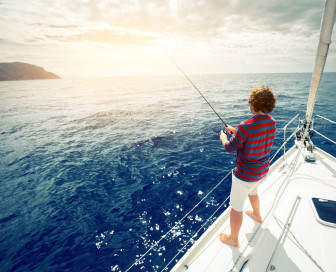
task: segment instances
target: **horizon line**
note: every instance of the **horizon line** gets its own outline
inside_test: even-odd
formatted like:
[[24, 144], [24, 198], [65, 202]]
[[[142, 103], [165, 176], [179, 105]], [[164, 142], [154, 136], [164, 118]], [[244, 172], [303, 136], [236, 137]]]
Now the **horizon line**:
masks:
[[[85, 78], [89, 79], [106, 78], [127, 77], [161, 77], [178, 76], [181, 74], [177, 73], [172, 73], [170, 74], [140, 74], [131, 74], [113, 75], [93, 76], [64, 76], [60, 78], [63, 79], [81, 79]], [[191, 73], [188, 75], [193, 76], [197, 76], [216, 75], [243, 75], [264, 74], [311, 74], [314, 72], [238, 72], [234, 73]], [[336, 71], [326, 71], [322, 73], [324, 74], [329, 73], [336, 73]]]

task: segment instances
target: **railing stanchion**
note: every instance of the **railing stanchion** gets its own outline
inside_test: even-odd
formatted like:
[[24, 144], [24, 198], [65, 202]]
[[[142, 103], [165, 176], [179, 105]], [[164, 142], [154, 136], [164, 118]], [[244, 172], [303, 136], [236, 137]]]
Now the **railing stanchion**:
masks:
[[[290, 124], [300, 115], [298, 114], [288, 122], [283, 129], [284, 129], [284, 143], [285, 143], [283, 148], [284, 150], [284, 155], [285, 155], [286, 151], [286, 130], [289, 124]], [[283, 159], [285, 159], [285, 156], [284, 157], [283, 155]]]

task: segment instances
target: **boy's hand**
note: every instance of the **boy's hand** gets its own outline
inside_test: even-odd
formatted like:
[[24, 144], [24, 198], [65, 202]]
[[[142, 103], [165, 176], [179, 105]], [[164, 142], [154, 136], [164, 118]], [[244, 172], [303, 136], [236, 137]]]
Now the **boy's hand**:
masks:
[[231, 126], [227, 126], [226, 129], [226, 131], [230, 133], [232, 135], [236, 133], [236, 129]]
[[222, 129], [221, 131], [220, 138], [222, 142], [226, 142], [227, 140], [227, 136], [223, 131]]

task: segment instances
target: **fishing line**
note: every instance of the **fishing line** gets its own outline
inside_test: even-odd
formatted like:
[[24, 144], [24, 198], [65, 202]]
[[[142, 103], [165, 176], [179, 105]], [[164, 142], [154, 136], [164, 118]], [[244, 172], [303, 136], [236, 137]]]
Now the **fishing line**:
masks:
[[[228, 126], [223, 120], [212, 106], [204, 96], [198, 88], [194, 83], [188, 76], [174, 60], [172, 57], [168, 56], [170, 59], [175, 65], [184, 75], [186, 78], [198, 92], [201, 96], [203, 98], [213, 111], [215, 113], [225, 126], [225, 127], [229, 127]], [[224, 131], [225, 133], [227, 132], [225, 131]]]

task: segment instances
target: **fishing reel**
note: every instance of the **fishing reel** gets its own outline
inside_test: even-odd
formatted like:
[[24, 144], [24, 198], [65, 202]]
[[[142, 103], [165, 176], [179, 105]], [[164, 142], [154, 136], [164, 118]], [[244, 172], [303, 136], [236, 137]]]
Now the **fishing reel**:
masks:
[[226, 135], [228, 136], [229, 135], [227, 131], [226, 132], [226, 128], [223, 128], [221, 131]]

